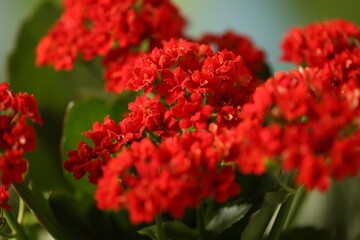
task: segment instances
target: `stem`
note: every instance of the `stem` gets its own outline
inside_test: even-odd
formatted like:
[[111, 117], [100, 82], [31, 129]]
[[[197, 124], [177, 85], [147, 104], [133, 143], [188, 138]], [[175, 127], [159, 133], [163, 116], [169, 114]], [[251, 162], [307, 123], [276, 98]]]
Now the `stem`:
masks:
[[304, 189], [304, 187], [300, 187], [297, 192], [294, 200], [293, 205], [289, 213], [288, 219], [286, 224], [288, 227], [292, 225], [301, 207], [303, 202], [306, 197], [306, 192]]
[[59, 225], [52, 213], [47, 200], [43, 197], [41, 193], [37, 192], [34, 189], [30, 190], [26, 184], [24, 183], [21, 184], [13, 183], [13, 188], [20, 198], [22, 198], [27, 207], [34, 213], [36, 217], [39, 222], [49, 233], [51, 235], [56, 239], [74, 239], [74, 237], [67, 231]]
[[19, 240], [29, 240], [29, 239], [23, 228], [17, 221], [13, 215], [11, 211], [4, 211], [4, 215], [9, 225], [12, 230], [16, 235], [15, 237]]
[[275, 240], [279, 239], [285, 224], [292, 205], [295, 197], [295, 194], [290, 194], [292, 195], [289, 195], [285, 202], [281, 205], [280, 209], [277, 215], [274, 223], [271, 229], [270, 233], [268, 237], [268, 240]]
[[265, 201], [264, 201], [259, 212], [254, 217], [248, 224], [244, 230], [241, 236], [241, 239], [246, 240], [250, 240], [261, 239], [273, 215], [277, 208], [278, 204]]
[[293, 175], [291, 174], [287, 174], [283, 177], [285, 177], [284, 181], [278, 174], [273, 174], [273, 172], [271, 175], [278, 185], [284, 190], [289, 193], [295, 193], [296, 191], [296, 189], [292, 189], [294, 188], [287, 186], [292, 182], [293, 178]]
[[21, 224], [23, 218], [24, 210], [24, 202], [19, 196], [19, 207], [18, 211], [17, 222]]
[[201, 202], [197, 209], [197, 227], [199, 239], [203, 239], [204, 234], [205, 230], [204, 215], [204, 208], [202, 203]]
[[160, 214], [159, 213], [156, 217], [156, 231], [157, 239], [160, 240], [165, 240], [164, 226], [163, 223], [162, 215]]

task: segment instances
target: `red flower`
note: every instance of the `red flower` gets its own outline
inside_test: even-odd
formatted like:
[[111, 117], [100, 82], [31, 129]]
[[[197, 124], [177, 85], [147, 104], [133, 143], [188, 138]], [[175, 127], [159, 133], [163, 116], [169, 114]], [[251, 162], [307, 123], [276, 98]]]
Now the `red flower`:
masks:
[[9, 194], [8, 189], [6, 187], [2, 186], [0, 186], [0, 208], [6, 210], [11, 210], [11, 206], [6, 202], [8, 202], [10, 197]]
[[64, 168], [68, 171], [73, 172], [75, 179], [79, 179], [83, 177], [85, 175], [86, 171], [86, 167], [93, 157], [92, 154], [92, 148], [89, 147], [85, 142], [81, 141], [80, 141], [78, 145], [78, 150], [73, 150], [68, 152], [67, 154], [69, 159], [68, 160], [64, 162]]
[[23, 157], [23, 150], [19, 149], [13, 150], [7, 150], [1, 154], [0, 158], [1, 180], [2, 184], [6, 187], [10, 186], [12, 182], [16, 182], [19, 183], [23, 181], [23, 174], [26, 172], [27, 168], [27, 162]]

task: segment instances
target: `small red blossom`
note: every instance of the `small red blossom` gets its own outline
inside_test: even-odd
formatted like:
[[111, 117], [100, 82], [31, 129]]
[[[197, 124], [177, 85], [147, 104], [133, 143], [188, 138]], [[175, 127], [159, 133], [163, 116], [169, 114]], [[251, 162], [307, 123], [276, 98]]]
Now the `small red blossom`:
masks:
[[132, 75], [132, 72], [135, 62], [139, 57], [142, 53], [136, 53], [125, 51], [121, 49], [111, 50], [105, 57], [103, 63], [105, 69], [104, 77], [105, 81], [105, 90], [111, 92], [119, 93], [126, 89], [127, 89], [127, 85], [128, 81]]
[[267, 71], [267, 68], [265, 60], [265, 55], [263, 51], [255, 46], [249, 37], [242, 34], [235, 33], [231, 31], [228, 31], [221, 35], [211, 34], [207, 33], [200, 38], [199, 42], [207, 44], [211, 44], [216, 48], [215, 51], [220, 51], [226, 49], [233, 52], [234, 54], [239, 55], [244, 59], [245, 64], [255, 76], [262, 78], [262, 74]]
[[158, 97], [151, 99], [145, 96], [140, 96], [133, 103], [129, 103], [129, 108], [130, 112], [125, 117], [134, 122], [138, 122], [139, 126], [139, 132], [142, 134], [144, 130], [150, 131], [160, 136], [171, 136], [177, 133], [178, 129], [178, 124], [173, 114], [167, 110], [163, 103], [161, 103]]
[[11, 206], [6, 202], [8, 202], [10, 198], [9, 193], [7, 188], [3, 186], [0, 186], [0, 208], [8, 211], [11, 210]]
[[80, 179], [88, 173], [88, 178], [91, 183], [96, 184], [98, 179], [102, 174], [102, 166], [107, 164], [112, 155], [118, 152], [123, 145], [130, 141], [137, 140], [140, 136], [140, 134], [136, 134], [138, 130], [128, 126], [124, 127], [125, 118], [123, 122], [117, 124], [108, 115], [104, 119], [103, 123], [97, 122], [93, 123], [93, 129], [83, 133], [85, 137], [91, 140], [94, 146], [90, 146], [81, 140], [78, 145], [78, 150], [73, 150], [68, 152], [68, 159], [64, 163], [64, 168], [68, 171], [73, 172], [75, 178]]

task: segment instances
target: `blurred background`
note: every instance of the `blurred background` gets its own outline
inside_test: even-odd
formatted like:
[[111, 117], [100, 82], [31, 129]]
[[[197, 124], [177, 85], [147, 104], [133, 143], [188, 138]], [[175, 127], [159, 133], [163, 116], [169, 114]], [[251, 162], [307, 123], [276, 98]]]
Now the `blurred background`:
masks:
[[[206, 32], [221, 33], [227, 30], [232, 30], [246, 34], [254, 41], [257, 46], [266, 52], [267, 58], [273, 71], [290, 69], [291, 65], [279, 62], [280, 51], [279, 44], [284, 34], [293, 26], [301, 26], [307, 23], [335, 18], [341, 18], [349, 20], [360, 26], [360, 0], [344, 0], [312, 1], [308, 0], [294, 1], [274, 0], [270, 1], [250, 0], [226, 0], [222, 1], [214, 0], [174, 0], [189, 21], [187, 32], [190, 36], [197, 37]], [[308, 195], [304, 204], [298, 216], [295, 220], [295, 224], [303, 226], [310, 225], [320, 228], [325, 227], [333, 227], [345, 232], [349, 240], [359, 239], [360, 233], [360, 177], [339, 183], [334, 183], [332, 189], [326, 193], [314, 192]], [[23, 21], [29, 17], [37, 6], [45, 0], [0, 0], [0, 82], [6, 80], [6, 59], [12, 51], [15, 45], [18, 31]], [[22, 66], [18, 66], [18, 71], [22, 71]]]
[[[346, 0], [342, 1], [334, 0], [323, 1], [325, 0], [313, 1], [309, 0], [295, 1], [274, 0], [270, 1], [250, 0], [226, 0], [222, 1], [214, 0], [175, 0], [174, 2], [180, 7], [184, 15], [188, 18], [189, 24], [187, 31], [189, 35], [196, 37], [201, 35], [204, 32], [210, 32], [221, 33], [225, 30], [232, 29], [250, 36], [260, 48], [264, 49], [267, 54], [268, 60], [274, 70], [285, 70], [289, 68], [289, 65], [278, 62], [280, 51], [278, 47], [281, 39], [284, 34], [291, 26], [298, 25], [303, 25], [310, 22], [319, 21], [334, 18], [342, 18], [353, 21], [360, 26], [360, 1], [356, 0]], [[6, 58], [13, 48], [17, 34], [23, 20], [27, 18], [40, 2], [49, 0], [0, 0], [0, 80], [5, 80], [5, 74]], [[57, 2], [61, 0], [51, 0]]]

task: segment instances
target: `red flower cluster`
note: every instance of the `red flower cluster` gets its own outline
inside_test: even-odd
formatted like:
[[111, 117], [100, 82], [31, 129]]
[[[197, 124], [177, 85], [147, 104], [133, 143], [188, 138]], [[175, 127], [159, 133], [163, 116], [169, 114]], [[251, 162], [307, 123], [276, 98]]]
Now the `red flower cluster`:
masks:
[[[304, 185], [308, 189], [318, 188], [324, 190], [328, 187], [330, 176], [340, 180], [345, 176], [357, 174], [360, 164], [360, 152], [358, 148], [360, 143], [359, 112], [353, 103], [359, 101], [359, 94], [354, 100], [340, 94], [337, 88], [332, 85], [324, 85], [329, 81], [319, 69], [300, 69], [291, 71], [287, 74], [283, 72], [278, 73], [255, 91], [252, 101], [244, 106], [242, 113], [243, 123], [242, 121], [233, 133], [239, 137], [238, 147], [242, 153], [239, 159], [239, 167], [244, 171], [243, 166], [247, 167], [247, 171], [259, 174], [264, 173], [267, 164], [280, 165], [286, 171], [295, 171], [297, 184]], [[249, 169], [249, 161], [254, 167]]]
[[133, 48], [138, 48], [142, 42], [147, 41], [151, 46], [158, 45], [161, 40], [181, 36], [185, 22], [175, 6], [168, 0], [126, 0], [122, 1], [114, 0], [65, 0], [63, 4], [64, 11], [61, 17], [58, 21], [45, 37], [41, 40], [37, 48], [37, 57], [36, 61], [38, 65], [53, 65], [56, 70], [64, 69], [68, 70], [72, 69], [76, 57], [80, 53], [85, 60], [90, 60], [98, 55], [106, 55], [112, 50], [117, 50], [131, 52]]
[[239, 114], [242, 105], [249, 100], [253, 87], [249, 73], [240, 56], [236, 56], [231, 52], [224, 50], [215, 54], [210, 50], [210, 46], [182, 40], [172, 40], [164, 43], [163, 48], [155, 48], [150, 54], [145, 54], [135, 62], [132, 73], [126, 84], [127, 89], [138, 91], [144, 89], [145, 93], [152, 93], [153, 99], [144, 96], [138, 97], [135, 102], [128, 105], [130, 111], [118, 125], [107, 117], [103, 123], [95, 123], [93, 130], [86, 132], [85, 136], [92, 140], [95, 146], [89, 146], [83, 142], [79, 143], [78, 149], [68, 153], [69, 160], [65, 161], [64, 165], [65, 169], [74, 173], [75, 178], [82, 178], [88, 171], [90, 182], [96, 183], [101, 174], [101, 166], [106, 165], [111, 155], [117, 152], [127, 142], [135, 141], [147, 135], [153, 139], [160, 139], [174, 136], [182, 129], [195, 128], [199, 130], [206, 129], [209, 123], [216, 121], [219, 127], [228, 127], [235, 126], [239, 121]]
[[181, 128], [187, 128], [194, 126], [199, 129], [205, 128], [211, 115], [216, 114], [219, 120], [219, 124], [228, 125], [235, 124], [237, 120], [237, 116], [239, 109], [243, 103], [247, 102], [253, 89], [252, 78], [248, 69], [241, 58], [226, 50], [213, 53], [209, 46], [183, 40], [172, 40], [163, 44], [163, 49], [155, 48], [152, 52], [138, 59], [135, 64], [132, 77], [128, 81], [127, 88], [136, 91], [144, 89], [145, 93], [152, 91], [152, 93], [163, 98], [170, 112], [177, 118], [181, 119], [179, 123]]
[[235, 180], [235, 173], [233, 168], [228, 166], [221, 166], [221, 160], [224, 156], [222, 148], [216, 144], [216, 137], [210, 132], [196, 132], [165, 139], [158, 147], [147, 138], [132, 144], [129, 149], [125, 149], [104, 167], [104, 175], [99, 182], [95, 197], [99, 208], [117, 210], [121, 208], [128, 209], [131, 221], [136, 224], [143, 222], [152, 222], [157, 214], [168, 212], [173, 216], [177, 218], [181, 217], [186, 207], [197, 207], [203, 198], [214, 198], [219, 202], [224, 202], [230, 197], [238, 194], [240, 189]]
[[[269, 157], [282, 156], [284, 170], [297, 170], [297, 181], [310, 189], [315, 187], [326, 189], [330, 176], [339, 179], [357, 174], [360, 165], [359, 152], [359, 127], [360, 67], [360, 29], [350, 22], [338, 19], [322, 23], [306, 25], [304, 29], [294, 27], [285, 37], [282, 43], [283, 54], [282, 60], [291, 61], [297, 64], [302, 63], [314, 68], [291, 73], [278, 75], [255, 94], [253, 103], [244, 108], [244, 114], [265, 118], [266, 124], [261, 126], [262, 129], [273, 128], [273, 123], [282, 127], [277, 132], [277, 140], [278, 152]], [[295, 145], [283, 147], [284, 140]], [[288, 90], [291, 85], [297, 89]], [[281, 98], [276, 96], [277, 92], [281, 93]], [[262, 98], [268, 99], [266, 101], [260, 100]]]
[[35, 133], [32, 127], [28, 125], [26, 121], [29, 120], [42, 124], [42, 123], [34, 97], [24, 93], [15, 94], [8, 89], [8, 83], [0, 83], [0, 132], [0, 173], [1, 177], [0, 198], [0, 207], [7, 209], [11, 208], [6, 203], [9, 197], [7, 191], [7, 189], [13, 181], [20, 182], [24, 179], [22, 177], [27, 169], [27, 163], [23, 156], [24, 153], [35, 149]]
[[332, 59], [338, 54], [345, 50], [352, 52], [352, 49], [359, 48], [360, 42], [360, 29], [358, 28], [351, 22], [340, 19], [336, 19], [334, 20], [328, 21], [321, 23], [310, 24], [304, 27], [303, 29], [298, 27], [293, 28], [287, 33], [282, 42], [281, 45], [283, 52], [281, 59], [285, 61], [290, 61], [296, 64], [305, 64], [310, 67], [321, 67], [326, 63]]

